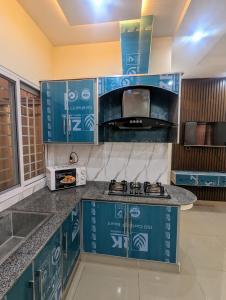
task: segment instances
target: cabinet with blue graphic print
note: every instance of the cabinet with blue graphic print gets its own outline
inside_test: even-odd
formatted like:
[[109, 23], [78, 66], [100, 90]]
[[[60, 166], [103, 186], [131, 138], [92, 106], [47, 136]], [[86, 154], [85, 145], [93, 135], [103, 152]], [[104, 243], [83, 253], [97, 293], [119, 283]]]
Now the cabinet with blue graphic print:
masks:
[[62, 143], [67, 142], [68, 138], [67, 127], [67, 101], [66, 96], [67, 86], [66, 81], [50, 81], [48, 82], [42, 82], [41, 85], [42, 112], [43, 132], [43, 141], [46, 143], [51, 143], [57, 142]]
[[33, 272], [32, 265], [30, 265], [16, 282], [14, 285], [3, 299], [6, 300], [13, 300], [17, 299], [30, 300], [34, 299], [33, 294]]
[[96, 108], [97, 104], [96, 85], [96, 79], [82, 79], [80, 80], [50, 81], [41, 82], [42, 113], [43, 121], [43, 137], [44, 143], [97, 143], [97, 131]]
[[130, 258], [150, 260], [165, 262], [176, 263], [177, 257], [176, 258], [177, 234], [177, 220], [178, 208], [169, 206], [139, 205], [129, 204], [128, 207], [128, 238], [129, 242], [128, 249], [128, 257]]
[[126, 216], [126, 204], [122, 203], [116, 203], [96, 201], [90, 201], [82, 200], [83, 224], [83, 248], [85, 252], [87, 252], [110, 255], [126, 257], [127, 253], [127, 249]]
[[117, 256], [121, 256], [131, 258], [158, 261], [168, 263], [177, 263], [177, 239], [178, 211], [178, 207], [137, 204], [129, 204], [118, 202], [95, 201], [83, 200], [83, 250], [87, 252]]
[[62, 258], [61, 235], [61, 230], [58, 230], [45, 246], [36, 258], [35, 257], [34, 264], [35, 288], [35, 300], [58, 300], [62, 299]]
[[64, 222], [62, 226], [63, 244], [62, 243], [63, 253], [63, 286], [66, 286], [67, 282], [68, 279], [71, 273], [79, 255], [80, 251], [80, 204], [79, 202]]

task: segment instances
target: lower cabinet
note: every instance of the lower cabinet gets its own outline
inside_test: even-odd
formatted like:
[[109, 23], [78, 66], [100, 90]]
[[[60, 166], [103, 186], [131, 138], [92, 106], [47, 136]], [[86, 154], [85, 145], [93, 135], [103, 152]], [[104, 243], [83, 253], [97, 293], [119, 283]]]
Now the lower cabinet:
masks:
[[16, 282], [9, 292], [8, 293], [3, 299], [6, 300], [14, 300], [18, 299], [29, 300], [33, 300], [34, 298], [33, 291], [34, 293], [33, 286], [33, 269], [31, 264]]
[[65, 286], [70, 275], [73, 269], [73, 267], [76, 262], [80, 252], [80, 203], [78, 203], [63, 224], [62, 228], [63, 244], [62, 242], [63, 254], [63, 286]]
[[62, 258], [61, 235], [61, 230], [58, 230], [35, 259], [34, 262], [35, 287], [35, 300], [58, 300], [62, 298], [62, 261], [61, 256]]
[[177, 207], [148, 205], [138, 205], [128, 204], [128, 237], [129, 241], [128, 250], [128, 257], [130, 258], [150, 260], [165, 262], [176, 263], [177, 233], [177, 222], [178, 212]]
[[85, 252], [89, 252], [103, 254], [126, 257], [127, 253], [127, 244], [126, 211], [126, 204], [122, 203], [116, 203], [96, 201], [90, 201], [82, 200], [83, 205], [82, 209], [83, 213], [83, 247]]
[[6, 300], [13, 300], [17, 299], [24, 300], [62, 300], [62, 293], [63, 289], [66, 285], [80, 252], [80, 203], [78, 203], [59, 229], [52, 237], [37, 256], [32, 263], [21, 276], [3, 299]]
[[151, 260], [172, 263], [177, 263], [177, 234], [178, 212], [178, 207], [153, 205], [141, 205], [121, 203], [117, 202], [96, 201], [82, 200], [83, 210], [83, 251], [88, 252], [139, 259]]

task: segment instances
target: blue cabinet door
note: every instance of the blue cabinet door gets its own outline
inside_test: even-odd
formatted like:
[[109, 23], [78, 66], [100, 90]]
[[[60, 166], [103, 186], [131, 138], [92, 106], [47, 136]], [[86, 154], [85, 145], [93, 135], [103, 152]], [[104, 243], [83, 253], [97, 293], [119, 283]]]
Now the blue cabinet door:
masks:
[[33, 294], [32, 282], [33, 280], [33, 272], [32, 265], [30, 265], [16, 282], [14, 285], [7, 294], [4, 300], [12, 300], [19, 299], [28, 300], [32, 300], [34, 299]]
[[51, 81], [49, 82], [42, 82], [41, 85], [42, 112], [43, 128], [43, 139], [45, 143], [57, 142], [61, 143], [62, 142], [67, 142], [67, 129], [68, 125], [67, 118], [67, 81]]
[[128, 216], [129, 214], [128, 229], [129, 238], [128, 247], [128, 257], [133, 258], [159, 261], [163, 262], [176, 263], [177, 237], [177, 227], [178, 209], [177, 207], [145, 205], [134, 205], [130, 204], [128, 207]]
[[74, 80], [68, 81], [68, 111], [69, 123], [68, 134], [69, 142], [86, 143], [94, 143], [94, 135], [96, 123], [95, 118], [96, 89], [96, 80], [92, 79], [85, 79], [83, 80]]
[[35, 286], [35, 300], [60, 300], [62, 297], [62, 257], [61, 236], [61, 232], [62, 231], [58, 230], [46, 245], [34, 261]]
[[126, 257], [127, 253], [127, 244], [126, 221], [126, 204], [122, 203], [116, 203], [96, 201], [83, 200], [83, 248], [85, 252], [89, 252], [103, 254]]
[[63, 285], [65, 286], [75, 263], [76, 262], [80, 252], [80, 205], [79, 202], [76, 206], [65, 221], [62, 226], [63, 242]]

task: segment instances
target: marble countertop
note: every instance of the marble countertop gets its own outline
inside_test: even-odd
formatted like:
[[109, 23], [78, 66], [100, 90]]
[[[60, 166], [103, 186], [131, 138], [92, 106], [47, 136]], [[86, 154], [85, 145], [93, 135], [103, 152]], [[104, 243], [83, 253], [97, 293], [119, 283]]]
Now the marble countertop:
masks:
[[[172, 199], [162, 199], [150, 198], [132, 197], [112, 196], [104, 194], [104, 191], [108, 188], [108, 183], [104, 182], [88, 182], [87, 185], [71, 189], [51, 192], [46, 187], [33, 194], [7, 209], [6, 211], [15, 210], [21, 211], [34, 212], [51, 213], [50, 218], [10, 256], [5, 261], [0, 264], [0, 300], [3, 297], [34, 259], [52, 236], [62, 224], [75, 206], [81, 199], [87, 199], [107, 201], [118, 201], [131, 203], [167, 205], [174, 205], [178, 206], [191, 204], [197, 199], [195, 195], [188, 191], [180, 187], [166, 185], [166, 188]], [[5, 211], [0, 213], [0, 215], [5, 212]]]
[[183, 188], [177, 186], [169, 185], [164, 185], [167, 191], [171, 198], [170, 199], [166, 198], [147, 198], [143, 197], [125, 196], [120, 196], [110, 195], [104, 194], [104, 191], [108, 190], [108, 183], [104, 182], [92, 182], [92, 184], [83, 195], [83, 199], [95, 200], [108, 201], [113, 201], [129, 203], [144, 204], [165, 205], [180, 206], [187, 205], [191, 204], [197, 200], [197, 197], [191, 192]]

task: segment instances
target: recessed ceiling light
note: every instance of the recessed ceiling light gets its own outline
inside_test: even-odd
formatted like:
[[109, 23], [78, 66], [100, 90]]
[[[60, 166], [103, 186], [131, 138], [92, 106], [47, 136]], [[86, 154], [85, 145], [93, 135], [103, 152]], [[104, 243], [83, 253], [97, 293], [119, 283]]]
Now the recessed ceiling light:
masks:
[[199, 41], [206, 36], [205, 35], [202, 31], [198, 31], [194, 33], [192, 37], [192, 41], [194, 42], [198, 42]]
[[103, 2], [103, 0], [92, 0], [92, 1], [96, 6], [100, 6]]
[[169, 86], [172, 86], [173, 84], [173, 80], [169, 80], [168, 83]]

